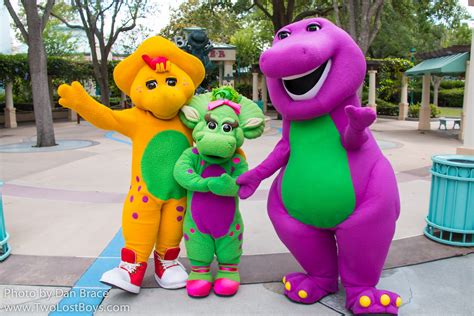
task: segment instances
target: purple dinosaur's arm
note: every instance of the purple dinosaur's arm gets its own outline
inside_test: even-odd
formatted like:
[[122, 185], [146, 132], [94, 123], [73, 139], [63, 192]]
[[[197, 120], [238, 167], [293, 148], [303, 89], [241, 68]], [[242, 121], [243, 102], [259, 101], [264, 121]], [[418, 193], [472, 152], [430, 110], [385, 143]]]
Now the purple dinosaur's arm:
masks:
[[239, 197], [243, 199], [250, 197], [256, 190], [260, 184], [260, 182], [269, 177], [282, 167], [287, 164], [290, 153], [290, 147], [288, 141], [282, 138], [277, 144], [273, 150], [263, 162], [253, 169], [241, 175], [237, 180], [237, 182], [240, 186], [239, 193]]
[[343, 146], [348, 150], [357, 150], [367, 141], [369, 137], [367, 129], [376, 119], [376, 114], [371, 108], [365, 107], [356, 107], [351, 105], [345, 106], [345, 112], [349, 122], [344, 132], [342, 139]]

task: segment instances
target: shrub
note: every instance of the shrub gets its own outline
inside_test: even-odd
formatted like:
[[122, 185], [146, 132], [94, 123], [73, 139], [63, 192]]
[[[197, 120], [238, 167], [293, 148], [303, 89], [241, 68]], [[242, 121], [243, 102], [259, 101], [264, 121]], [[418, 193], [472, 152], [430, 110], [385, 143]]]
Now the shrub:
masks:
[[[452, 89], [440, 89], [438, 96], [438, 106], [443, 107], [462, 107], [463, 105], [464, 92], [464, 88], [454, 88]], [[421, 103], [422, 97], [422, 93], [421, 89], [414, 89], [414, 103]], [[433, 88], [430, 92], [430, 100], [433, 100]], [[408, 98], [410, 101], [410, 92]]]
[[252, 99], [252, 85], [247, 83], [237, 83], [235, 86], [235, 90], [239, 93], [250, 99]]
[[[421, 105], [420, 104], [416, 104], [409, 107], [409, 109], [408, 116], [414, 118], [419, 118], [419, 113]], [[430, 117], [433, 118], [437, 117], [440, 113], [440, 111], [434, 104], [430, 104], [431, 112], [431, 113]]]
[[463, 105], [464, 93], [464, 88], [455, 88], [451, 89], [444, 89], [439, 91], [438, 100], [438, 106], [445, 107], [462, 107]]
[[399, 114], [399, 106], [395, 104], [385, 101], [381, 99], [377, 99], [376, 101], [377, 107], [377, 115], [394, 116], [398, 116]]
[[[377, 72], [377, 89], [378, 97], [386, 101], [393, 102], [398, 102], [400, 94], [401, 83], [401, 79], [403, 72], [412, 67], [413, 67], [413, 63], [409, 60], [397, 58], [371, 59], [369, 57], [367, 60], [368, 63], [375, 61], [379, 63], [379, 66]], [[368, 87], [368, 76], [366, 76], [365, 87]]]
[[440, 87], [442, 89], [449, 89], [460, 88], [464, 88], [465, 83], [461, 80], [445, 80], [441, 82]]

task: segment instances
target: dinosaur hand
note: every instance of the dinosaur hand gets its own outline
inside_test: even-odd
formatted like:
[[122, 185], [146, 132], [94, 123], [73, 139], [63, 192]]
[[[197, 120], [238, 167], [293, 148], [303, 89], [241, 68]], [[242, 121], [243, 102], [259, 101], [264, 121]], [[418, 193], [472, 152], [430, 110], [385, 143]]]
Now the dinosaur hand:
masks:
[[241, 199], [246, 199], [252, 195], [253, 195], [256, 190], [260, 184], [261, 181], [257, 179], [257, 178], [252, 171], [249, 171], [239, 176], [236, 182], [240, 187], [238, 194]]
[[361, 131], [370, 126], [374, 122], [376, 118], [376, 114], [371, 108], [367, 107], [356, 107], [351, 105], [345, 106], [345, 112], [347, 116], [349, 121], [349, 125], [356, 130]]
[[219, 177], [210, 178], [208, 182], [208, 187], [211, 192], [217, 195], [224, 196], [236, 196], [239, 189], [234, 178], [227, 174], [223, 174]]
[[88, 94], [80, 83], [75, 81], [70, 85], [66, 84], [62, 84], [58, 89], [58, 93], [60, 97], [59, 104], [64, 107], [76, 110], [82, 106], [89, 104], [92, 98]]

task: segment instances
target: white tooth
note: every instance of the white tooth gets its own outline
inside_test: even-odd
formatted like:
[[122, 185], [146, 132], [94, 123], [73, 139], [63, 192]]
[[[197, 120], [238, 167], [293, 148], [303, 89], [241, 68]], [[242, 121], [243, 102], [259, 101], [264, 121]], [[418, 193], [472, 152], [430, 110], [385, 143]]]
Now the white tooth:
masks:
[[[328, 60], [327, 63], [326, 67], [323, 72], [320, 78], [314, 87], [304, 94], [300, 95], [293, 94], [289, 92], [284, 83], [283, 81], [282, 83], [284, 88], [290, 97], [292, 99], [296, 101], [304, 100], [308, 100], [314, 98], [317, 94], [321, 88], [325, 81], [328, 75], [329, 71], [331, 67], [331, 60]], [[310, 72], [307, 73], [302, 75], [297, 75], [300, 77], [309, 74]], [[287, 79], [283, 78], [283, 80], [290, 80], [292, 79]], [[316, 68], [311, 71], [313, 71], [318, 68]]]
[[317, 67], [304, 73], [285, 77], [281, 78], [284, 80], [292, 80], [300, 78], [305, 76], [311, 73], [320, 67], [321, 65]]

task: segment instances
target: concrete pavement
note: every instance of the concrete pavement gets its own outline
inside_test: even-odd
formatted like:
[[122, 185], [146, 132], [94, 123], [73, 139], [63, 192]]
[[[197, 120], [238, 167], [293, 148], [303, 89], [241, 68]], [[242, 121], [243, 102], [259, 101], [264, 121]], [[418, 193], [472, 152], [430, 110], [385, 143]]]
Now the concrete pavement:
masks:
[[[27, 264], [29, 270], [38, 262], [44, 267], [55, 267], [54, 262], [62, 262], [65, 278], [48, 276], [48, 272], [41, 268], [41, 283], [35, 282], [35, 275], [13, 278], [13, 273], [8, 277], [0, 272], [0, 283], [7, 289], [17, 284], [47, 289], [49, 284], [68, 289], [91, 267], [120, 229], [121, 205], [129, 187], [130, 147], [125, 143], [127, 139], [116, 133], [112, 134], [98, 129], [83, 121], [79, 126], [74, 123], [55, 123], [56, 137], [64, 141], [83, 140], [91, 142], [89, 147], [57, 151], [11, 153], [12, 144], [34, 140], [34, 126], [22, 126], [15, 130], [0, 129], [0, 178], [6, 183], [3, 189], [5, 214], [13, 255], [7, 262], [1, 264], [12, 270], [10, 262]], [[418, 123], [379, 119], [372, 129], [376, 138], [384, 147], [384, 152], [394, 166], [400, 189], [402, 208], [394, 240], [399, 241], [415, 242], [425, 226], [424, 218], [428, 212], [431, 155], [454, 153], [460, 143], [453, 134], [436, 131], [421, 134], [416, 129]], [[209, 306], [213, 306], [210, 314], [269, 314], [314, 313], [328, 315], [345, 313], [340, 296], [326, 298], [320, 305], [304, 306], [290, 303], [282, 296], [275, 293], [282, 290], [280, 283], [263, 283], [255, 276], [256, 284], [246, 284], [235, 298], [227, 300], [215, 297], [200, 301], [188, 299], [183, 290], [170, 292], [155, 288], [145, 288], [139, 296], [129, 296], [117, 290], [111, 290], [100, 306], [130, 305], [132, 314], [144, 314], [159, 310], [172, 314], [188, 314], [209, 313]], [[401, 310], [406, 315], [422, 313], [430, 316], [443, 310], [439, 292], [431, 278], [436, 281], [438, 270], [443, 272], [442, 286], [449, 284], [454, 294], [447, 295], [449, 305], [444, 311], [460, 315], [473, 309], [469, 302], [462, 300], [461, 293], [468, 292], [474, 278], [471, 267], [474, 260], [472, 256], [442, 260], [447, 264], [438, 266], [434, 263], [385, 270], [382, 282], [391, 282], [389, 286], [405, 297], [411, 297]], [[272, 254], [286, 254], [287, 250], [278, 239], [266, 214], [266, 195], [273, 179], [267, 179], [252, 198], [241, 202], [241, 208], [246, 227], [244, 253], [251, 261], [268, 260]], [[280, 137], [280, 121], [270, 121], [271, 129], [258, 139], [246, 142], [244, 148], [251, 167], [259, 163], [272, 149]], [[428, 242], [429, 254], [420, 258], [417, 263], [430, 260], [439, 248], [436, 243]], [[415, 289], [419, 295], [406, 296], [407, 288]], [[26, 305], [32, 303], [6, 300], [9, 304]], [[454, 250], [436, 258], [448, 257], [459, 253]], [[120, 253], [112, 251], [110, 256], [117, 258]], [[427, 278], [415, 277], [424, 272]], [[402, 260], [398, 265], [411, 264]], [[408, 252], [394, 252], [403, 256]], [[406, 277], [396, 279], [394, 275]], [[458, 278], [461, 273], [465, 279]], [[456, 264], [456, 270], [450, 270]]]

